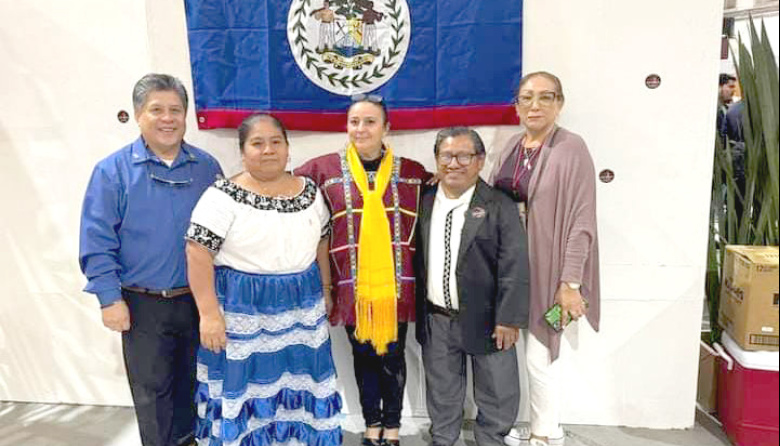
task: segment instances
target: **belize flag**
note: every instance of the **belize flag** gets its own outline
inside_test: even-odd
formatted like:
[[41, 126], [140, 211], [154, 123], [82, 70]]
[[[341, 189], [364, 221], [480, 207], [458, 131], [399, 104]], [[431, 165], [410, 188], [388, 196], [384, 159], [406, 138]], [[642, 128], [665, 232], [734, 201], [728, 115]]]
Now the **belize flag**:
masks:
[[234, 128], [251, 112], [269, 112], [279, 117], [290, 130], [344, 131], [346, 122], [345, 111], [355, 94], [381, 95], [390, 109], [390, 120], [394, 129], [421, 129], [463, 125], [515, 124], [517, 119], [511, 102], [521, 72], [522, 0], [185, 0], [197, 119], [200, 129]]

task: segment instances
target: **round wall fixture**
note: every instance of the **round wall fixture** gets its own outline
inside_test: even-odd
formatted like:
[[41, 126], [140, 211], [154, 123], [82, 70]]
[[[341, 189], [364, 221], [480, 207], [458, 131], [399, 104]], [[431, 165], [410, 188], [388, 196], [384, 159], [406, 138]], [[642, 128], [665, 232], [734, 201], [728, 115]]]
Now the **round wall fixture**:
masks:
[[601, 182], [606, 183], [610, 183], [614, 180], [615, 176], [615, 172], [609, 169], [603, 169], [599, 174], [599, 178]]
[[127, 123], [129, 120], [129, 116], [128, 112], [124, 110], [120, 110], [117, 114], [117, 118], [120, 123]]
[[657, 74], [651, 74], [646, 77], [645, 81], [645, 85], [650, 89], [657, 89], [661, 84], [661, 77]]

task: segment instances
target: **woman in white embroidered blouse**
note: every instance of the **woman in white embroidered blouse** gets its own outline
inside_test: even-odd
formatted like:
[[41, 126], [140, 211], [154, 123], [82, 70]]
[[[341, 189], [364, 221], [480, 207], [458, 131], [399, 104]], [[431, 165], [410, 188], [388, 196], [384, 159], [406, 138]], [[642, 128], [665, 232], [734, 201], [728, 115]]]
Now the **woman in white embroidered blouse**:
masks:
[[327, 242], [329, 214], [319, 190], [313, 182], [285, 171], [289, 153], [286, 131], [280, 121], [269, 115], [254, 115], [244, 120], [239, 129], [239, 143], [245, 170], [229, 180], [219, 179], [204, 194], [194, 210], [187, 236], [188, 276], [200, 315], [201, 348], [198, 354], [198, 390], [196, 396], [199, 418], [195, 433], [201, 444], [239, 444], [245, 440], [255, 444], [316, 444], [324, 446], [339, 446], [343, 440], [338, 418], [342, 401], [336, 391], [335, 374], [328, 331], [327, 312], [330, 306], [329, 277]]

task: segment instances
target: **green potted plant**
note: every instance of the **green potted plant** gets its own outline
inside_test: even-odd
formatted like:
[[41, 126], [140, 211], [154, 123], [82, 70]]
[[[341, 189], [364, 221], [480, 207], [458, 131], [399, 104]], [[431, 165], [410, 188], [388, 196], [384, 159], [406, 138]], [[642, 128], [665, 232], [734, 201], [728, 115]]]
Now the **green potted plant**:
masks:
[[744, 183], [737, 182], [732, 155], [740, 143], [716, 138], [711, 203], [710, 231], [706, 280], [705, 285], [711, 325], [710, 343], [720, 341], [721, 331], [718, 325], [718, 315], [720, 304], [722, 264], [726, 245], [778, 245], [780, 231], [778, 223], [780, 188], [778, 170], [780, 159], [778, 152], [779, 135], [778, 131], [779, 87], [778, 68], [765, 27], [762, 22], [760, 38], [751, 16], [749, 25], [751, 52], [739, 36], [737, 72], [743, 95], [744, 109], [742, 116], [744, 143]]

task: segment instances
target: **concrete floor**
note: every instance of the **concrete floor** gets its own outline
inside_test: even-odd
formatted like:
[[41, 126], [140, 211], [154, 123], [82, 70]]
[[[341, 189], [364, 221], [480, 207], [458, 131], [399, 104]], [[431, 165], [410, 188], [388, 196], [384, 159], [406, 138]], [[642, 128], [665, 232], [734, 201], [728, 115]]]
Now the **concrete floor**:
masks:
[[[0, 446], [140, 446], [134, 412], [129, 408], [59, 405], [49, 405], [0, 402]], [[715, 422], [705, 415], [698, 413], [696, 426], [687, 430], [658, 430], [594, 426], [567, 426], [567, 446], [726, 446], [730, 444]], [[406, 418], [401, 432], [403, 446], [427, 446], [428, 420], [421, 418]], [[344, 446], [358, 446], [362, 427], [361, 417], [344, 417]], [[475, 446], [470, 424], [466, 423], [459, 446]]]

